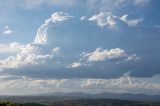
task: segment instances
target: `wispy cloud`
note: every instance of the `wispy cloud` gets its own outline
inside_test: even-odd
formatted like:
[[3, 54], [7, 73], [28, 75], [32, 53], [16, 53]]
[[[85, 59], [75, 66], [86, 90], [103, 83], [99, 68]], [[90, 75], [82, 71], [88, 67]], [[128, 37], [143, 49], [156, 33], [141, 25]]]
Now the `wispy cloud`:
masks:
[[3, 34], [5, 35], [9, 35], [13, 33], [13, 32], [9, 26], [8, 25], [4, 27]]
[[129, 20], [127, 19], [128, 15], [129, 14], [124, 14], [126, 15], [123, 15], [120, 19], [126, 23], [127, 24], [129, 25], [127, 26], [136, 26], [141, 22], [143, 21], [143, 18], [135, 19]]
[[121, 9], [128, 9], [128, 7], [133, 7], [131, 6], [138, 7], [143, 7], [148, 5], [151, 1], [152, 0], [87, 0], [86, 3], [90, 10], [95, 11], [107, 11], [105, 10], [112, 11], [119, 11]]

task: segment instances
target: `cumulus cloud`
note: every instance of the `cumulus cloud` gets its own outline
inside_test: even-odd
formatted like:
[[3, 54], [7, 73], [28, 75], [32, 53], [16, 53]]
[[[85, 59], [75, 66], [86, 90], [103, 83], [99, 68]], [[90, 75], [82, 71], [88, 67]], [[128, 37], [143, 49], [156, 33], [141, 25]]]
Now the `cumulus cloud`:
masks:
[[[153, 89], [157, 92], [159, 92], [160, 90], [159, 88], [160, 86], [159, 84], [155, 84], [146, 82], [141, 82], [136, 80], [135, 78], [127, 76], [123, 76], [123, 77], [116, 79], [111, 79], [107, 80], [101, 79], [89, 79], [83, 82], [81, 85], [83, 88], [93, 89], [97, 88], [98, 89], [103, 89], [104, 91], [104, 89], [114, 92], [112, 91], [117, 92], [124, 92], [128, 91], [129, 92], [133, 90], [134, 92], [138, 93], [142, 93], [144, 91], [150, 93], [150, 91], [154, 90]], [[151, 92], [154, 93], [156, 92]]]
[[72, 16], [71, 16], [67, 13], [61, 12], [57, 12], [53, 14], [52, 13], [50, 20], [53, 22], [60, 22], [68, 19], [74, 17]]
[[95, 15], [88, 19], [91, 21], [97, 21], [97, 24], [102, 27], [106, 25], [111, 26], [115, 25], [115, 20], [113, 19], [117, 17], [118, 16], [113, 16], [111, 12], [101, 12], [97, 15]]
[[96, 21], [98, 25], [102, 27], [107, 26], [112, 27], [119, 23], [119, 21], [123, 21], [124, 22], [129, 26], [135, 26], [139, 24], [139, 23], [143, 21], [143, 19], [142, 18], [138, 19], [129, 20], [127, 19], [128, 15], [126, 14], [121, 17], [113, 15], [111, 12], [101, 12], [97, 15], [95, 15], [90, 18], [89, 17], [89, 21]]
[[45, 44], [47, 41], [47, 26], [48, 25], [44, 24], [41, 26], [40, 27], [37, 32], [37, 35], [34, 41], [35, 44]]
[[21, 44], [16, 42], [11, 42], [13, 43], [7, 44], [1, 43], [0, 46], [0, 53], [16, 53], [21, 51], [24, 46], [24, 45]]
[[[63, 92], [64, 90], [70, 92], [76, 91], [77, 92], [97, 93], [101, 92], [105, 92], [124, 93], [131, 93], [129, 92], [136, 93], [140, 93], [155, 94], [159, 94], [160, 89], [160, 85], [155, 83], [151, 83], [143, 81], [139, 81], [139, 80], [133, 77], [127, 76], [123, 76], [119, 78], [113, 79], [44, 79], [28, 78], [24, 76], [19, 77], [15, 76], [12, 76], [4, 75], [0, 77], [1, 84], [0, 82], [0, 93], [3, 94], [10, 94], [14, 93], [14, 90], [21, 90], [25, 91], [22, 93], [26, 94], [24, 93], [30, 94], [42, 92], [53, 92], [53, 90], [56, 91]], [[71, 85], [72, 83], [72, 87]]]
[[[140, 45], [139, 40], [128, 40], [129, 37], [137, 39], [136, 37], [140, 36], [148, 41], [142, 34], [137, 34], [132, 37], [132, 33], [137, 31], [131, 28], [133, 30], [127, 30], [128, 26], [126, 25], [124, 29], [126, 31], [116, 30], [108, 30], [108, 27], [104, 27], [104, 25], [112, 25], [110, 21], [111, 17], [115, 22], [114, 26], [120, 21], [125, 24], [125, 22], [119, 19], [122, 17], [112, 15], [112, 13], [108, 12], [102, 12], [97, 15], [93, 15], [89, 20], [87, 19], [84, 21], [80, 20], [80, 17], [75, 17], [67, 13], [61, 12], [56, 12], [51, 15], [38, 30], [34, 42], [31, 42], [20, 47], [19, 48], [17, 53], [5, 58], [0, 60], [0, 68], [2, 69], [1, 73], [4, 73], [10, 75], [15, 75], [45, 79], [46, 78], [50, 79], [51, 78], [104, 78], [104, 79], [115, 78], [121, 77], [125, 72], [131, 72], [131, 76], [144, 77], [144, 71], [148, 77], [152, 76], [158, 71], [154, 71], [146, 73], [147, 68], [142, 68], [144, 64], [152, 62], [142, 53], [149, 53], [147, 52], [143, 52], [143, 50], [138, 48], [140, 46], [135, 46], [136, 44]], [[100, 28], [92, 22], [94, 20], [105, 28]], [[141, 46], [145, 49], [145, 44]], [[109, 19], [103, 17], [108, 17], [111, 15]], [[9, 49], [11, 44], [8, 44]], [[125, 20], [125, 17], [122, 18]], [[123, 26], [120, 28], [123, 29]], [[99, 48], [101, 47], [106, 49]], [[98, 21], [100, 18], [100, 22]], [[6, 50], [3, 51], [7, 52]]]
[[[65, 82], [65, 79], [57, 80], [53, 79], [45, 80], [32, 78], [28, 78], [24, 76], [19, 77], [15, 76], [12, 76], [5, 75], [1, 77], [0, 78], [0, 91], [4, 91], [2, 92], [0, 92], [2, 94], [6, 94], [4, 95], [8, 94], [10, 95], [15, 93], [16, 95], [17, 93], [24, 94], [31, 94], [35, 93], [35, 94], [40, 92], [43, 93], [41, 92], [51, 91], [51, 88], [53, 91], [53, 89], [58, 91], [59, 87], [60, 84]], [[18, 91], [23, 91], [23, 93], [21, 92]], [[17, 91], [16, 93], [14, 92]], [[11, 77], [11, 80], [10, 78]], [[16, 79], [13, 79], [14, 78]]]
[[34, 44], [44, 44], [42, 45], [46, 44], [47, 40], [47, 31], [50, 23], [53, 22], [53, 23], [58, 22], [64, 21], [69, 19], [73, 17], [74, 16], [70, 16], [68, 13], [60, 12], [56, 12], [52, 14], [50, 18], [46, 20], [44, 24], [39, 27], [41, 28], [38, 29], [36, 37], [34, 41]]
[[[154, 38], [159, 38], [159, 34], [151, 30], [138, 28], [138, 31], [133, 28], [127, 26], [136, 26], [144, 20], [141, 18], [132, 18], [127, 11], [136, 9], [150, 3], [151, 0], [89, 0], [83, 1], [69, 0], [23, 0], [20, 2], [12, 1], [4, 0], [5, 3], [0, 4], [2, 8], [21, 9], [20, 7], [27, 9], [34, 9], [49, 6], [54, 6], [52, 7], [61, 6], [64, 10], [65, 6], [71, 7], [74, 5], [78, 5], [73, 9], [80, 11], [79, 15], [85, 12], [80, 5], [86, 5], [85, 10], [87, 7], [87, 13], [98, 13], [91, 16], [83, 16], [78, 18], [63, 12], [54, 12], [49, 18], [45, 20], [44, 24], [39, 27], [34, 42], [30, 42], [27, 44], [22, 44], [15, 42], [5, 44], [3, 43], [0, 44], [0, 53], [5, 57], [5, 53], [13, 53], [13, 55], [0, 60], [0, 93], [3, 94], [14, 92], [25, 91], [24, 93], [42, 92], [63, 91], [89, 91], [93, 92], [98, 91], [127, 92], [139, 93], [154, 93], [156, 94], [160, 92], [160, 85], [152, 83], [138, 81], [135, 77], [151, 77], [159, 72], [160, 67], [159, 62], [159, 55], [160, 47], [155, 45], [159, 45], [159, 39]], [[13, 30], [9, 26], [5, 26], [3, 33], [5, 35], [13, 34]], [[122, 28], [119, 30], [108, 30], [108, 28], [114, 28], [115, 26]], [[123, 76], [125, 72], [130, 72], [130, 76]], [[97, 27], [94, 22], [99, 26], [104, 28]], [[122, 23], [125, 26], [118, 26]], [[134, 12], [137, 16], [138, 11]], [[124, 10], [127, 14], [123, 14]], [[115, 15], [116, 12], [120, 15]], [[104, 12], [106, 11], [113, 11], [111, 12]], [[104, 49], [96, 47], [103, 47]], [[1, 9], [2, 12], [5, 9]]]
[[32, 44], [28, 44], [22, 47], [20, 52], [16, 54], [18, 55], [14, 56], [10, 56], [7, 58], [3, 60], [0, 60], [0, 68], [16, 68], [23, 67], [30, 64], [34, 64], [33, 65], [42, 63], [46, 61], [47, 60], [51, 59], [53, 56], [53, 54], [45, 54], [40, 50], [42, 49]]
[[116, 63], [118, 64], [122, 62], [133, 61], [137, 61], [141, 58], [135, 54], [129, 55], [131, 54], [127, 54], [125, 50], [118, 48], [107, 50], [104, 49], [104, 50], [100, 47], [95, 50], [95, 51], [87, 53], [85, 52], [84, 51], [81, 55], [81, 59], [80, 57], [79, 62], [73, 62], [73, 63], [68, 65], [67, 68], [74, 68], [82, 66], [85, 66], [90, 65], [88, 66], [92, 65], [88, 63], [97, 62], [102, 62], [111, 61], [112, 59], [116, 59]]
[[104, 50], [101, 48], [97, 48], [94, 52], [88, 53], [84, 53], [83, 57], [87, 59], [87, 60], [91, 62], [94, 61], [104, 61], [108, 59], [117, 58], [123, 57], [127, 55], [124, 50], [123, 50], [119, 48], [112, 49], [108, 50]]
[[[15, 42], [8, 44], [1, 44], [0, 47], [2, 53], [9, 52], [13, 52], [18, 53], [14, 56], [10, 56], [5, 59], [0, 60], [0, 67], [3, 69], [8, 69], [21, 68], [25, 67], [29, 65], [37, 65], [41, 64], [46, 63], [52, 60], [52, 59], [54, 55], [56, 59], [56, 55], [60, 52], [60, 47], [54, 47], [50, 46], [48, 47], [47, 45], [43, 46], [48, 42], [47, 39], [48, 39], [47, 32], [50, 23], [56, 23], [64, 21], [69, 19], [73, 17], [74, 16], [71, 16], [67, 13], [61, 12], [57, 12], [53, 14], [52, 14], [50, 18], [46, 20], [44, 24], [38, 29], [37, 34], [37, 35], [34, 42], [33, 43], [29, 43], [25, 45], [21, 45], [21, 44]], [[61, 61], [57, 60], [56, 64], [61, 63], [59, 62]], [[8, 27], [9, 26], [5, 27], [8, 28]]]

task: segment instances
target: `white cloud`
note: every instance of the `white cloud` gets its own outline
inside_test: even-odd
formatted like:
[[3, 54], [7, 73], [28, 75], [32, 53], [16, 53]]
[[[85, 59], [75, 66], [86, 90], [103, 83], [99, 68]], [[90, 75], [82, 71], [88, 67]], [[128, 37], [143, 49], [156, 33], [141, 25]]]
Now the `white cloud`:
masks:
[[74, 63], [68, 65], [67, 68], [77, 68], [81, 66], [82, 64], [78, 62], [74, 62]]
[[115, 79], [107, 79], [109, 80], [101, 79], [89, 79], [84, 81], [81, 85], [82, 88], [95, 89], [100, 89], [105, 91], [105, 90], [113, 92], [113, 91], [118, 93], [134, 91], [132, 92], [136, 93], [140, 93], [145, 92], [152, 93], [149, 91], [153, 91], [152, 94], [155, 90], [158, 93], [160, 90], [160, 86], [159, 84], [155, 84], [146, 82], [137, 81], [135, 78], [127, 76], [125, 76]]
[[57, 47], [53, 49], [54, 54], [55, 53], [58, 53], [60, 51], [60, 47]]
[[[21, 92], [20, 93], [21, 94], [31, 94], [36, 93], [34, 94], [41, 92], [41, 93], [44, 92], [53, 90], [53, 89], [58, 91], [59, 85], [60, 85], [65, 82], [65, 79], [58, 80], [54, 79], [42, 80], [43, 79], [28, 78], [24, 76], [19, 77], [17, 76], [16, 76], [5, 75], [0, 77], [0, 92], [1, 94], [5, 94], [5, 95], [7, 94], [12, 95], [10, 94], [15, 94], [19, 93], [20, 90], [21, 91], [23, 91], [23, 93]], [[6, 79], [10, 79], [10, 77], [16, 79], [8, 80]]]
[[63, 7], [61, 6], [66, 7], [73, 6], [75, 4], [75, 0], [68, 0], [70, 1], [66, 0], [23, 0], [18, 4], [22, 7], [28, 9], [34, 9], [39, 8], [45, 5], [50, 6], [60, 6]]
[[123, 21], [127, 24], [129, 25], [127, 26], [136, 26], [141, 22], [144, 20], [142, 18], [130, 20], [127, 19], [128, 15], [129, 14], [124, 14], [126, 15], [123, 15], [120, 19]]
[[4, 30], [3, 33], [3, 34], [7, 35], [12, 34], [12, 30], [6, 29], [8, 30]]
[[[23, 67], [29, 65], [35, 65], [44, 63], [49, 61], [54, 57], [52, 56], [60, 52], [60, 47], [57, 47], [51, 50], [48, 49], [47, 51], [43, 50], [44, 48], [39, 46], [39, 44], [44, 46], [47, 43], [48, 39], [47, 34], [47, 30], [49, 26], [49, 24], [54, 23], [61, 22], [67, 20], [71, 18], [73, 18], [73, 16], [71, 16], [67, 13], [61, 12], [56, 12], [52, 14], [50, 18], [46, 20], [44, 24], [38, 29], [37, 34], [37, 35], [34, 42], [24, 45], [20, 45], [20, 44], [15, 42], [8, 44], [1, 44], [0, 46], [1, 52], [5, 53], [6, 52], [13, 52], [18, 53], [14, 56], [10, 56], [5, 59], [1, 60], [0, 61], [0, 68], [18, 68]], [[7, 29], [10, 27], [8, 26], [7, 26], [3, 29]]]
[[50, 18], [52, 22], [59, 22], [72, 18], [74, 16], [70, 16], [68, 13], [60, 12], [56, 12], [50, 16], [52, 17]]
[[41, 25], [37, 32], [36, 39], [35, 37], [34, 44], [38, 44], [45, 45], [46, 44], [48, 39], [47, 38], [47, 32], [49, 25], [49, 23], [54, 22], [52, 23], [64, 21], [69, 19], [73, 17], [74, 16], [70, 16], [68, 13], [60, 12], [56, 12], [54, 13], [53, 13], [49, 19], [45, 20], [45, 23]]
[[3, 35], [4, 34], [5, 35], [9, 35], [13, 33], [13, 32], [9, 27], [8, 25], [4, 27]]
[[[95, 9], [96, 7], [96, 9], [101, 11], [106, 10], [117, 10], [122, 7], [126, 7], [132, 5], [132, 6], [136, 6], [140, 7], [150, 3], [151, 0], [87, 0], [83, 1], [85, 0], [80, 1], [74, 0], [68, 0], [70, 1], [66, 0], [21, 0], [19, 3], [19, 0], [12, 1], [8, 0], [4, 1], [1, 3], [5, 6], [8, 6], [8, 8], [13, 6], [13, 7], [15, 6], [19, 6], [26, 9], [36, 9], [43, 8], [43, 6], [58, 7], [64, 7], [62, 8], [69, 7], [73, 7], [79, 5], [81, 3], [83, 5], [87, 5], [88, 8]], [[8, 3], [9, 2], [11, 3]]]
[[119, 77], [121, 78], [111, 79], [42, 79], [30, 78], [23, 76], [15, 76], [5, 75], [1, 75], [0, 78], [0, 93], [3, 94], [13, 94], [13, 93], [17, 94], [17, 92], [21, 91], [21, 90], [25, 92], [22, 93], [22, 91], [21, 94], [30, 94], [42, 92], [53, 92], [54, 89], [55, 93], [57, 91], [63, 91], [74, 92], [72, 91], [81, 92], [93, 93], [104, 92], [125, 93], [130, 93], [132, 90], [132, 93], [142, 93], [155, 94], [159, 93], [160, 89], [160, 84], [151, 83], [147, 82], [141, 81], [133, 77], [125, 76]]
[[87, 19], [86, 16], [83, 16], [79, 19], [82, 21]]
[[86, 58], [89, 62], [100, 61], [106, 61], [107, 59], [118, 58], [124, 57], [127, 56], [127, 55], [124, 50], [123, 50], [119, 48], [112, 49], [108, 50], [104, 50], [101, 48], [97, 48], [94, 52], [88, 53], [83, 54], [83, 58]]
[[144, 20], [141, 18], [140, 19], [128, 20], [127, 24], [128, 22], [128, 26], [136, 26], [141, 22]]
[[89, 17], [89, 21], [93, 21], [97, 22], [98, 25], [102, 27], [106, 26], [111, 27], [112, 27], [116, 26], [119, 22], [120, 21], [124, 22], [129, 26], [136, 26], [141, 22], [144, 20], [142, 18], [129, 20], [127, 19], [128, 15], [129, 14], [126, 14], [121, 17], [113, 15], [111, 12], [101, 12], [97, 15], [95, 15], [90, 18]]
[[127, 20], [128, 14], [124, 14], [126, 15], [123, 15], [120, 19], [125, 22], [127, 22]]
[[104, 48], [104, 50], [100, 47], [95, 50], [96, 51], [90, 52], [88, 53], [84, 52], [81, 54], [81, 58], [77, 61], [79, 62], [74, 62], [68, 65], [67, 68], [76, 68], [82, 66], [88, 66], [93, 65], [90, 63], [95, 62], [102, 62], [109, 61], [113, 59], [116, 59], [116, 62], [115, 63], [117, 64], [126, 62], [131, 61], [136, 61], [140, 60], [140, 56], [137, 56], [137, 54], [133, 54], [131, 55], [127, 53], [126, 52], [125, 50], [118, 48], [111, 49], [109, 50], [105, 50]]
[[4, 28], [4, 29], [8, 29], [9, 27], [7, 24]]
[[105, 10], [112, 11], [118, 11], [122, 9], [129, 9], [130, 7], [134, 7], [134, 8], [146, 6], [150, 3], [151, 0], [87, 0], [86, 2], [87, 6], [90, 10], [98, 12], [96, 11], [107, 11]]
[[24, 45], [21, 44], [16, 42], [13, 42], [9, 44], [5, 44], [1, 43], [0, 46], [0, 53], [16, 53], [21, 51], [24, 46]]
[[114, 19], [118, 16], [111, 15], [113, 14], [110, 12], [101, 12], [97, 15], [95, 15], [88, 19], [91, 21], [96, 21], [98, 25], [102, 27], [106, 25], [109, 26], [114, 26], [116, 22], [115, 21]]
[[140, 57], [135, 54], [134, 54], [130, 56], [127, 56], [129, 57], [124, 60], [126, 61], [136, 61], [140, 59]]
[[47, 29], [48, 29], [46, 24], [44, 24], [41, 26], [40, 27], [37, 32], [37, 35], [34, 41], [35, 44], [44, 44], [42, 45], [46, 44], [47, 40]]
[[53, 55], [52, 53], [50, 54], [46, 53], [48, 54], [44, 54], [42, 50], [37, 46], [32, 44], [28, 44], [22, 47], [20, 52], [16, 54], [18, 55], [14, 56], [10, 56], [7, 58], [3, 60], [0, 60], [0, 68], [16, 68], [23, 67], [29, 65], [34, 65], [44, 63], [47, 61], [52, 59]]
[[160, 28], [160, 25], [154, 25], [156, 26], [152, 26], [155, 28]]
[[[56, 76], [54, 76], [54, 71], [56, 75], [59, 72], [69, 70], [65, 68], [71, 68], [74, 70], [78, 70], [78, 72], [81, 67], [84, 71], [87, 67], [87, 71], [89, 70], [96, 70], [97, 74], [99, 71], [97, 70], [106, 70], [108, 66], [108, 64], [112, 64], [112, 67], [120, 67], [120, 65], [116, 65], [115, 63], [121, 61], [137, 61], [136, 56], [130, 56], [133, 55], [126, 52], [126, 51], [120, 48], [114, 48], [109, 50], [100, 48], [98, 48], [94, 51], [89, 51], [81, 55], [78, 60], [74, 61], [80, 53], [82, 53], [85, 48], [90, 48], [97, 47], [97, 45], [93, 40], [95, 39], [88, 39], [89, 36], [85, 36], [88, 34], [91, 35], [93, 34], [93, 38], [102, 39], [104, 38], [99, 37], [99, 34], [94, 34], [96, 32], [103, 31], [106, 29], [100, 29], [92, 25], [91, 22], [87, 21], [82, 23], [83, 24], [83, 28], [82, 29], [81, 22], [78, 17], [74, 19], [74, 21], [71, 20], [72, 16], [66, 13], [60, 12], [55, 12], [57, 13], [53, 13], [51, 17], [45, 21], [45, 23], [38, 29], [37, 34], [37, 35], [34, 42], [23, 45], [17, 53], [4, 59], [0, 60], [0, 67], [4, 70], [10, 70], [6, 72], [13, 74], [15, 72], [11, 73], [10, 71], [15, 69], [19, 70], [23, 70], [22, 72], [18, 72], [15, 74], [25, 74], [25, 67], [32, 66], [30, 67], [29, 67], [31, 72], [35, 68], [36, 70], [43, 71], [43, 68], [46, 68], [46, 75], [43, 76], [46, 77], [50, 76], [59, 77], [63, 77], [69, 78], [74, 76], [68, 74], [64, 75], [60, 74]], [[78, 77], [90, 77], [90, 76], [89, 72], [86, 73], [86, 76], [80, 75], [75, 74], [77, 73], [67, 72], [72, 74]], [[107, 25], [112, 25], [112, 22], [110, 22], [110, 16], [108, 19], [108, 16], [106, 20], [104, 17], [104, 21], [100, 21], [100, 24], [107, 20]], [[102, 12], [102, 17], [106, 15], [111, 15], [111, 13], [106, 12]], [[88, 32], [87, 28], [97, 28], [92, 32]], [[91, 20], [98, 19], [99, 15], [96, 16], [91, 18]], [[91, 45], [86, 45], [86, 47], [85, 46], [84, 44], [90, 42], [91, 42]], [[82, 34], [78, 35], [79, 31], [84, 31]], [[26, 74], [26, 76], [32, 76], [30, 72], [29, 74]], [[53, 70], [53, 72], [51, 75], [49, 70]], [[106, 47], [106, 48], [110, 46], [107, 46], [102, 44], [102, 46]], [[96, 69], [92, 69], [92, 65], [94, 67], [95, 65]], [[60, 54], [61, 49], [60, 47], [64, 48]], [[40, 77], [42, 77], [38, 75], [34, 75], [39, 78]], [[91, 77], [95, 78], [96, 74], [92, 76]], [[102, 33], [102, 37], [106, 35]], [[73, 49], [74, 50], [76, 50], [74, 55]], [[118, 16], [111, 16], [115, 18]], [[105, 78], [111, 78], [107, 76], [106, 76]], [[42, 69], [37, 66], [43, 67]], [[121, 74], [117, 76], [121, 76], [123, 73]], [[101, 78], [100, 74], [98, 77]], [[111, 70], [113, 69], [109, 69], [107, 70]], [[74, 30], [71, 29], [73, 28]], [[81, 38], [83, 39], [78, 39]], [[78, 49], [81, 48], [83, 49]]]
[[150, 3], [151, 0], [133, 0], [133, 3], [134, 5], [143, 6]]

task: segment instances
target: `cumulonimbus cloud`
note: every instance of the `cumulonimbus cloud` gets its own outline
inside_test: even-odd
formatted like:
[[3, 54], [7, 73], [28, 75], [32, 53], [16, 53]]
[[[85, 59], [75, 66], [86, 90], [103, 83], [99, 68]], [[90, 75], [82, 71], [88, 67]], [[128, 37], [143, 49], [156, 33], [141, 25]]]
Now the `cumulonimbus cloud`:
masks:
[[[38, 30], [34, 42], [29, 43], [25, 45], [20, 45], [18, 49], [19, 50], [16, 55], [7, 57], [6, 59], [0, 60], [0, 68], [2, 69], [1, 73], [11, 74], [16, 75], [21, 75], [29, 77], [44, 78], [107, 78], [114, 78], [121, 77], [125, 73], [130, 72], [134, 76], [143, 76], [144, 69], [140, 65], [144, 63], [142, 58], [137, 52], [142, 53], [136, 48], [132, 45], [138, 41], [135, 38], [134, 42], [124, 46], [126, 37], [131, 26], [127, 24], [128, 20], [126, 15], [118, 16], [114, 15], [110, 12], [101, 12], [97, 15], [90, 16], [90, 18], [85, 17], [83, 20], [67, 13], [61, 12], [57, 12], [52, 14]], [[120, 30], [111, 29], [103, 26], [113, 26], [120, 27], [122, 30], [124, 25], [125, 30], [128, 30], [127, 33], [123, 32]], [[153, 76], [156, 71], [151, 74], [147, 74], [145, 75]], [[124, 24], [121, 26], [119, 26], [119, 22]], [[37, 74], [37, 72], [42, 73], [44, 74]], [[98, 47], [103, 47], [103, 49]], [[10, 48], [10, 46], [7, 47]]]

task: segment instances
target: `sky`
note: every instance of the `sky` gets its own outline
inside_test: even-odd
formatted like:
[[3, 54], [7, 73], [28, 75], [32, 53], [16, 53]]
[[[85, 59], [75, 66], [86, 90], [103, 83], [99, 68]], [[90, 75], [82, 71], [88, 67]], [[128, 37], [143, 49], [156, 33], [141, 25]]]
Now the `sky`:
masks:
[[79, 92], [96, 93], [105, 92], [143, 94], [160, 95], [160, 25], [160, 16], [159, 12], [160, 8], [160, 0], [0, 0], [0, 15], [1, 13], [0, 22], [0, 95], [26, 95], [51, 92]]

